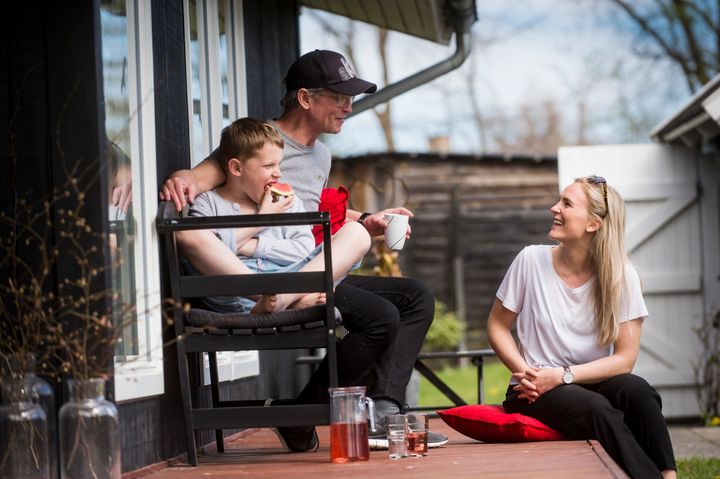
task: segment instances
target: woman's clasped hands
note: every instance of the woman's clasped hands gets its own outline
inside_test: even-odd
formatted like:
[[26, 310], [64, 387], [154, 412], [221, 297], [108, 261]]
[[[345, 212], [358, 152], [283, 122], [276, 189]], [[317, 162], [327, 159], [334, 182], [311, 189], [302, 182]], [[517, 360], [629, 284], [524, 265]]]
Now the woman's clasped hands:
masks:
[[563, 368], [550, 368], [538, 367], [528, 369], [522, 372], [513, 373], [512, 377], [519, 383], [512, 388], [518, 393], [518, 398], [522, 398], [527, 399], [529, 403], [532, 403], [545, 393], [562, 384], [562, 378]]

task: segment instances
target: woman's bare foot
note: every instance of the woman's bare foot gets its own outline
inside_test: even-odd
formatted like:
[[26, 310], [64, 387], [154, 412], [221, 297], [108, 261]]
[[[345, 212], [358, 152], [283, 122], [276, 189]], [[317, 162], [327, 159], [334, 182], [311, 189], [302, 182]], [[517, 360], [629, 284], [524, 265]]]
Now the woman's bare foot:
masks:
[[270, 313], [276, 311], [278, 301], [276, 293], [271, 295], [262, 295], [253, 308], [252, 307], [251, 313], [256, 314]]
[[325, 293], [309, 293], [288, 306], [288, 309], [299, 309], [312, 306], [318, 305], [325, 304], [327, 300]]

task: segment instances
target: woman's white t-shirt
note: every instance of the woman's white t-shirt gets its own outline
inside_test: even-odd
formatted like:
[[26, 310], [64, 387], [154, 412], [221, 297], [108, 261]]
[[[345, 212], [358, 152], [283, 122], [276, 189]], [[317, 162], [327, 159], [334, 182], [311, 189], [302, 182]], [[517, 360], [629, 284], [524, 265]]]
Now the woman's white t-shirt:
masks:
[[[551, 253], [552, 245], [532, 245], [524, 248], [515, 259], [508, 270], [497, 292], [497, 297], [506, 308], [518, 314], [516, 325], [521, 355], [531, 367], [560, 367], [586, 363], [610, 355], [612, 346], [603, 347], [598, 345], [594, 319], [593, 279], [576, 288], [570, 288], [561, 280], [553, 267]], [[635, 268], [628, 264], [625, 274], [627, 286], [621, 296], [619, 323], [639, 318], [644, 319], [649, 315], [642, 295], [640, 279]]]

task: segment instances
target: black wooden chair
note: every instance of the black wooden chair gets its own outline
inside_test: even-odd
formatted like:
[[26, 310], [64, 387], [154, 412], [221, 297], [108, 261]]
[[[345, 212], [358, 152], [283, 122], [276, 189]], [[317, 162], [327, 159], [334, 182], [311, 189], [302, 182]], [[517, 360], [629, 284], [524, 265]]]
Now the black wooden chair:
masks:
[[[173, 302], [173, 313], [180, 384], [184, 412], [188, 460], [191, 465], [197, 464], [195, 430], [216, 429], [217, 452], [224, 452], [222, 429], [262, 427], [279, 427], [329, 424], [329, 404], [265, 406], [265, 400], [220, 401], [216, 352], [308, 348], [326, 348], [329, 362], [329, 386], [337, 387], [336, 342], [335, 329], [339, 322], [334, 305], [331, 259], [329, 216], [327, 212], [209, 217], [179, 217], [172, 203], [163, 201], [159, 207], [156, 223], [159, 234], [164, 238], [161, 244], [165, 266], [168, 270]], [[300, 225], [322, 224], [324, 234], [325, 272], [192, 276], [183, 274], [174, 233], [183, 230], [241, 227]], [[240, 296], [293, 292], [326, 292], [326, 305], [268, 314], [218, 313], [190, 306], [195, 299], [210, 296]], [[188, 356], [208, 352], [210, 369], [212, 408], [193, 405]]]

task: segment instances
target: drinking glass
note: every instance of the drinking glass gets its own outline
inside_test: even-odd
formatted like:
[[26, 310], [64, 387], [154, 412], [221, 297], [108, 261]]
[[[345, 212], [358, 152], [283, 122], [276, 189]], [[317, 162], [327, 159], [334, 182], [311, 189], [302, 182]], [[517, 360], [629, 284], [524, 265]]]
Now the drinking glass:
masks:
[[427, 445], [428, 427], [428, 418], [426, 414], [406, 414], [408, 427], [407, 440], [407, 449], [410, 456], [415, 457], [419, 457], [427, 455], [428, 449]]
[[407, 419], [405, 415], [399, 414], [386, 416], [389, 459], [398, 459], [407, 457], [408, 453], [407, 448]]

